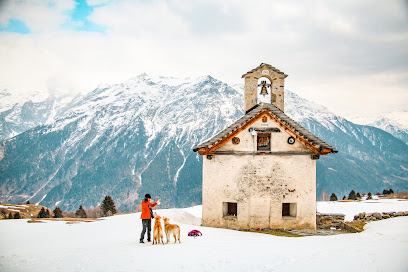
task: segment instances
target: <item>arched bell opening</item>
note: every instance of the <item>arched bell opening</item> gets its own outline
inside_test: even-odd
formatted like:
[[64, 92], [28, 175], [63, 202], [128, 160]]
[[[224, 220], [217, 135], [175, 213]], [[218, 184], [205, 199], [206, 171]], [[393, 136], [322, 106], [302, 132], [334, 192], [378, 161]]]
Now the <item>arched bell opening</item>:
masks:
[[258, 79], [257, 98], [257, 103], [271, 103], [272, 85], [272, 83], [270, 79], [266, 77], [262, 77]]

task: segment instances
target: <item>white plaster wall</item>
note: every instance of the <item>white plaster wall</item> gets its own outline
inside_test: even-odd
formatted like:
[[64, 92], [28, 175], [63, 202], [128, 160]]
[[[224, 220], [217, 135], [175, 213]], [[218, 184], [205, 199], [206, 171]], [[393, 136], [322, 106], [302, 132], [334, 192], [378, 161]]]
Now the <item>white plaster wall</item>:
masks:
[[[203, 164], [203, 225], [210, 226], [239, 229], [256, 228], [274, 228], [301, 229], [313, 232], [316, 227], [315, 213], [316, 209], [316, 161], [311, 159], [310, 155], [277, 156], [273, 155], [214, 155], [210, 161], [204, 155]], [[271, 151], [297, 151], [302, 152], [310, 150], [297, 142], [292, 145], [287, 143], [288, 134], [283, 131], [279, 133], [271, 133]], [[247, 129], [238, 134], [241, 143], [236, 146], [229, 142], [217, 150], [230, 151], [256, 151], [256, 140]], [[236, 202], [238, 206], [238, 217], [223, 217], [223, 202]], [[297, 217], [282, 217], [282, 203], [297, 203]], [[251, 126], [253, 127], [267, 127], [260, 119]], [[275, 123], [269, 120], [266, 124], [270, 127], [278, 127]]]

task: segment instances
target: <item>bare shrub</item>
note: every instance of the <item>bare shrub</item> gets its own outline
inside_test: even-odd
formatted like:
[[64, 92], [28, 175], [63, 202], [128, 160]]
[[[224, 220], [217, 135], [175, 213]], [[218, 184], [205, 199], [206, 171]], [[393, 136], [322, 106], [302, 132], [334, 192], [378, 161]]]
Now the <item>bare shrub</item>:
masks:
[[387, 196], [387, 198], [391, 199], [395, 198], [400, 199], [408, 199], [408, 192], [406, 191], [405, 191], [398, 193], [394, 193]]
[[63, 217], [70, 218], [75, 218], [76, 217], [75, 212], [63, 212]]
[[101, 207], [102, 206], [98, 206], [96, 207], [92, 207], [86, 210], [86, 215], [87, 213], [88, 218], [98, 218], [102, 217], [103, 213]]
[[[98, 218], [102, 217], [102, 211], [100, 206], [96, 206], [98, 207], [92, 207], [86, 210], [85, 211], [86, 214], [88, 218]], [[66, 218], [76, 218], [79, 216], [75, 213], [77, 212], [63, 212], [63, 217]]]

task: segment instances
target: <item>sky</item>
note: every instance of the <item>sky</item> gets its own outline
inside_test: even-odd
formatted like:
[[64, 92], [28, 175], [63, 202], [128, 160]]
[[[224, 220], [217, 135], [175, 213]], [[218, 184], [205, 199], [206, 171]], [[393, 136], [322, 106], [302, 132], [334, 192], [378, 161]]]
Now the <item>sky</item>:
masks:
[[0, 0], [0, 88], [15, 93], [43, 92], [49, 94], [60, 94], [92, 91], [100, 84], [116, 84], [145, 72], [149, 74], [180, 77], [209, 75], [231, 84], [244, 84], [241, 75], [263, 63], [268, 63], [289, 75], [284, 82], [286, 88], [341, 115], [372, 115], [399, 109], [408, 109], [408, 0], [369, 1], [363, 0], [282, 1], [262, 0], [257, 1], [225, 0], [153, 0]]

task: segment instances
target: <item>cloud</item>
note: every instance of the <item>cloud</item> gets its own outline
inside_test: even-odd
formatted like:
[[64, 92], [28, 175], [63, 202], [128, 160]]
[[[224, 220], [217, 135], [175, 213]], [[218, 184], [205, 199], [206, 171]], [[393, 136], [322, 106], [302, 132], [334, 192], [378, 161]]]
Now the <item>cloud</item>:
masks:
[[[408, 24], [404, 2], [392, 1], [375, 5], [370, 1], [292, 1], [278, 2], [263, 0], [252, 3], [246, 1], [180, 0], [158, 1], [95, 1], [87, 1], [91, 12], [86, 18], [87, 22], [106, 28], [103, 33], [74, 31], [76, 27], [65, 29], [58, 27], [67, 22], [76, 23], [70, 16], [77, 6], [74, 1], [57, 1], [48, 3], [31, 1], [7, 2], [0, 7], [0, 23], [9, 22], [10, 18], [21, 20], [30, 28], [38, 31], [28, 35], [0, 32], [0, 73], [2, 77], [0, 87], [4, 86], [16, 91], [39, 89], [47, 91], [90, 91], [101, 83], [118, 83], [143, 72], [178, 76], [211, 75], [229, 82], [241, 81], [242, 74], [264, 62], [271, 64], [288, 74], [286, 86], [304, 96], [341, 113], [367, 110], [374, 111], [383, 105], [397, 104], [408, 101], [407, 88], [408, 69], [406, 61], [408, 57]], [[383, 98], [385, 89], [393, 94]]]
[[11, 19], [16, 19], [22, 21], [32, 32], [47, 31], [53, 31], [59, 29], [60, 26], [69, 19], [68, 12], [73, 10], [77, 3], [73, 0], [51, 0], [47, 1], [37, 0], [15, 1], [9, 0], [4, 0], [1, 6], [0, 13], [0, 22], [1, 26], [6, 26]]

